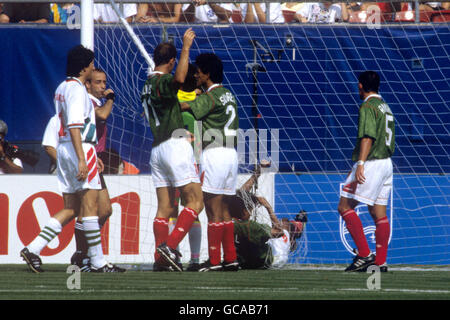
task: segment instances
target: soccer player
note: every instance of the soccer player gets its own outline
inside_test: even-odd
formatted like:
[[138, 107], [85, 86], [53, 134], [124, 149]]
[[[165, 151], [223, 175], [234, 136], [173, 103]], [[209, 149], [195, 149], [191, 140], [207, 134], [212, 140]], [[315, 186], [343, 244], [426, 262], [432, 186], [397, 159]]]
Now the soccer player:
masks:
[[[273, 209], [269, 202], [263, 197], [256, 196], [251, 190], [258, 179], [260, 174], [260, 167], [258, 166], [253, 174], [241, 188], [237, 190], [236, 195], [228, 198], [229, 210], [233, 218], [235, 226], [234, 230], [235, 238], [235, 244], [239, 266], [243, 269], [280, 268], [286, 264], [290, 253], [296, 250], [297, 246], [297, 240], [302, 236], [307, 218], [307, 213], [302, 209], [293, 221], [286, 218], [279, 220], [275, 214]], [[260, 223], [251, 218], [255, 216], [255, 209], [260, 206], [265, 207], [269, 215], [271, 224]]]
[[[89, 96], [94, 106], [96, 121], [96, 131], [98, 142], [95, 147], [99, 159], [102, 159], [106, 150], [107, 126], [106, 121], [112, 111], [115, 95], [112, 89], [106, 88], [107, 82], [107, 77], [105, 72], [101, 69], [95, 68], [92, 73], [91, 78], [87, 79], [85, 85]], [[82, 217], [78, 216], [75, 226], [75, 233], [76, 251], [71, 258], [71, 264], [79, 266], [81, 271], [88, 272], [90, 269], [90, 263], [87, 255], [88, 245], [83, 228]], [[112, 213], [112, 208], [109, 193], [102, 172], [99, 173], [101, 184], [101, 188], [98, 194], [98, 209], [99, 225], [101, 229]], [[103, 105], [101, 99], [106, 99]]]
[[[197, 271], [200, 267], [200, 255], [202, 231], [201, 224], [197, 216], [197, 218], [188, 233], [191, 257], [186, 271]], [[197, 71], [197, 67], [193, 64], [189, 64], [185, 81], [182, 86], [178, 91], [177, 96], [180, 103], [195, 100], [197, 93], [197, 81], [196, 77]], [[182, 114], [183, 121], [185, 129], [189, 131], [193, 140], [191, 145], [194, 149], [194, 155], [197, 167], [199, 167], [201, 144], [201, 132], [198, 130], [197, 123], [192, 113], [188, 111], [184, 111]], [[176, 223], [177, 216], [174, 216], [169, 219], [169, 234], [172, 230]], [[176, 191], [176, 201], [179, 205], [180, 197], [180, 193], [178, 189]], [[184, 205], [183, 199], [181, 199], [181, 204]]]
[[[174, 271], [183, 271], [179, 261], [180, 254], [176, 249], [204, 207], [201, 187], [193, 152], [193, 148], [187, 138], [177, 94], [178, 91], [185, 80], [188, 69], [189, 52], [195, 37], [194, 31], [190, 27], [184, 34], [182, 48], [178, 64], [173, 76], [171, 73], [175, 65], [177, 54], [175, 46], [170, 43], [161, 43], [154, 49], [154, 56], [155, 68], [145, 83], [141, 96], [146, 117], [149, 122], [154, 137], [150, 162], [152, 177], [156, 190], [158, 205], [156, 216], [153, 225], [156, 249], [155, 254], [155, 264], [167, 264]], [[168, 227], [169, 217], [176, 213], [178, 206], [175, 205], [175, 191], [177, 187], [180, 191], [181, 197], [185, 202], [185, 206], [178, 216], [174, 229], [169, 236]]]
[[60, 84], [56, 90], [54, 99], [55, 109], [61, 120], [61, 129], [59, 133], [59, 143], [57, 149], [57, 157], [58, 169], [57, 173], [59, 186], [63, 194], [64, 208], [50, 219], [37, 237], [19, 253], [33, 272], [38, 273], [42, 272], [40, 254], [41, 250], [54, 238], [60, 233], [64, 225], [68, 223], [79, 213], [82, 217], [83, 227], [89, 246], [88, 252], [93, 272], [114, 272], [123, 271], [105, 260], [102, 250], [97, 205], [98, 192], [100, 185], [95, 147], [97, 140], [95, 124], [95, 112], [91, 101], [84, 85], [86, 80], [90, 78], [94, 67], [94, 53], [80, 44], [70, 50], [67, 57], [67, 67], [66, 71], [67, 79]]
[[[386, 214], [388, 201], [392, 186], [393, 176], [393, 168], [391, 157], [395, 148], [395, 136], [394, 117], [391, 110], [378, 93], [380, 78], [376, 72], [366, 71], [360, 75], [358, 81], [359, 94], [362, 101], [359, 112], [357, 143], [352, 155], [352, 159], [355, 163], [344, 183], [344, 187], [341, 191], [338, 211], [345, 222], [348, 230], [357, 247], [358, 252], [353, 261], [344, 271], [365, 271], [369, 265], [379, 265], [381, 273], [387, 271], [386, 259], [390, 232], [390, 225]], [[354, 209], [360, 202], [367, 204], [369, 212], [376, 224], [375, 238], [376, 242], [376, 256], [370, 251], [361, 221]]]
[[[234, 242], [234, 225], [228, 207], [227, 196], [234, 195], [236, 190], [238, 167], [238, 158], [236, 149], [237, 141], [237, 133], [239, 122], [236, 100], [233, 94], [221, 84], [223, 80], [223, 65], [219, 57], [212, 53], [204, 53], [196, 57], [195, 63], [198, 68], [198, 85], [202, 85], [206, 92], [198, 96], [194, 101], [182, 103], [183, 110], [191, 110], [195, 118], [202, 122], [203, 146], [201, 161], [202, 188], [204, 195], [206, 212], [208, 217], [208, 248], [209, 260], [203, 264], [199, 271], [237, 271], [239, 267], [237, 260]], [[224, 260], [221, 264], [221, 246], [223, 246]]]

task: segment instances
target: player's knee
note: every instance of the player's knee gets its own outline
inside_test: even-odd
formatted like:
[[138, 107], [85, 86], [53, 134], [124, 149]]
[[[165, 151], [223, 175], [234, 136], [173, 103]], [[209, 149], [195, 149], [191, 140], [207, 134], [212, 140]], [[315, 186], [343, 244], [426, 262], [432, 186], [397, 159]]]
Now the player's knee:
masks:
[[200, 213], [204, 208], [203, 199], [195, 199], [192, 203], [191, 209], [192, 209], [198, 213]]
[[358, 203], [356, 200], [350, 199], [343, 197], [342, 196], [339, 202], [337, 210], [341, 216], [347, 212], [347, 211], [355, 208]]
[[343, 214], [346, 210], [346, 206], [345, 206], [340, 203], [341, 204], [338, 204], [337, 210], [340, 215], [342, 216]]

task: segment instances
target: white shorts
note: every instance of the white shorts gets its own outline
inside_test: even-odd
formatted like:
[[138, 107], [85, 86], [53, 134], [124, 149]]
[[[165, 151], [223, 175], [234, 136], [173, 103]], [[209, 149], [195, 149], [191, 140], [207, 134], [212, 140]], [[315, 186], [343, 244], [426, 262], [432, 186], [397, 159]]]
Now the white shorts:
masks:
[[384, 159], [380, 159], [365, 161], [364, 168], [365, 183], [359, 185], [356, 181], [355, 176], [357, 165], [355, 162], [351, 172], [345, 181], [340, 193], [341, 197], [350, 198], [366, 204], [372, 206], [375, 204], [380, 205], [387, 205], [393, 182], [393, 167], [391, 158]]
[[57, 148], [57, 175], [59, 187], [62, 193], [67, 193], [72, 194], [85, 189], [94, 189], [101, 190], [101, 183], [98, 171], [96, 150], [94, 145], [87, 143], [82, 143], [84, 153], [88, 168], [88, 177], [83, 181], [78, 181], [77, 177], [78, 171], [78, 159], [74, 148], [72, 142], [65, 142], [59, 144]]
[[184, 138], [170, 138], [152, 149], [150, 163], [153, 181], [155, 188], [166, 187], [178, 187], [186, 185], [190, 183], [200, 183], [199, 173], [195, 161], [192, 145]]
[[202, 191], [213, 194], [219, 194], [232, 195], [236, 194], [238, 167], [238, 158], [237, 151], [233, 148], [217, 147], [204, 150], [201, 156], [201, 165], [202, 171], [201, 175], [202, 185]]

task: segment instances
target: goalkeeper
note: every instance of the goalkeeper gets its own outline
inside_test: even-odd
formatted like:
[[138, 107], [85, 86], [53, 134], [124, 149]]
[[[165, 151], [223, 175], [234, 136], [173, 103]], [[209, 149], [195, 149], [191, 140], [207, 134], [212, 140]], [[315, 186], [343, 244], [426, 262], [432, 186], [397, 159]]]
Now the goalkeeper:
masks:
[[[236, 193], [236, 195], [228, 198], [231, 216], [232, 214], [234, 222], [235, 243], [239, 264], [242, 269], [256, 269], [279, 268], [286, 264], [290, 253], [294, 251], [297, 247], [297, 240], [302, 236], [307, 218], [306, 212], [301, 210], [294, 220], [289, 220], [286, 218], [278, 219], [275, 214], [272, 207], [265, 198], [256, 196], [251, 190], [260, 175], [260, 167], [258, 166], [254, 173], [249, 179]], [[271, 220], [271, 225], [256, 222], [253, 218], [255, 210], [258, 206], [262, 206], [266, 208]]]

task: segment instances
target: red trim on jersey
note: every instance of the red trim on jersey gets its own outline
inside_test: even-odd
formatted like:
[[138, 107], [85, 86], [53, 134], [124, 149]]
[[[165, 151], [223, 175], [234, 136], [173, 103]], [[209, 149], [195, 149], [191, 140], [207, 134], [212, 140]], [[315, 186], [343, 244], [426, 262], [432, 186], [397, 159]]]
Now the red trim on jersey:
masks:
[[68, 128], [77, 127], [82, 127], [85, 125], [82, 123], [76, 123], [68, 125]]
[[61, 111], [59, 114], [60, 124], [60, 128], [58, 134], [58, 136], [63, 137], [61, 136], [65, 136], [64, 127], [63, 115]]
[[96, 108], [101, 107], [98, 103], [97, 105], [97, 102], [93, 99], [92, 98], [90, 99], [95, 109]]

